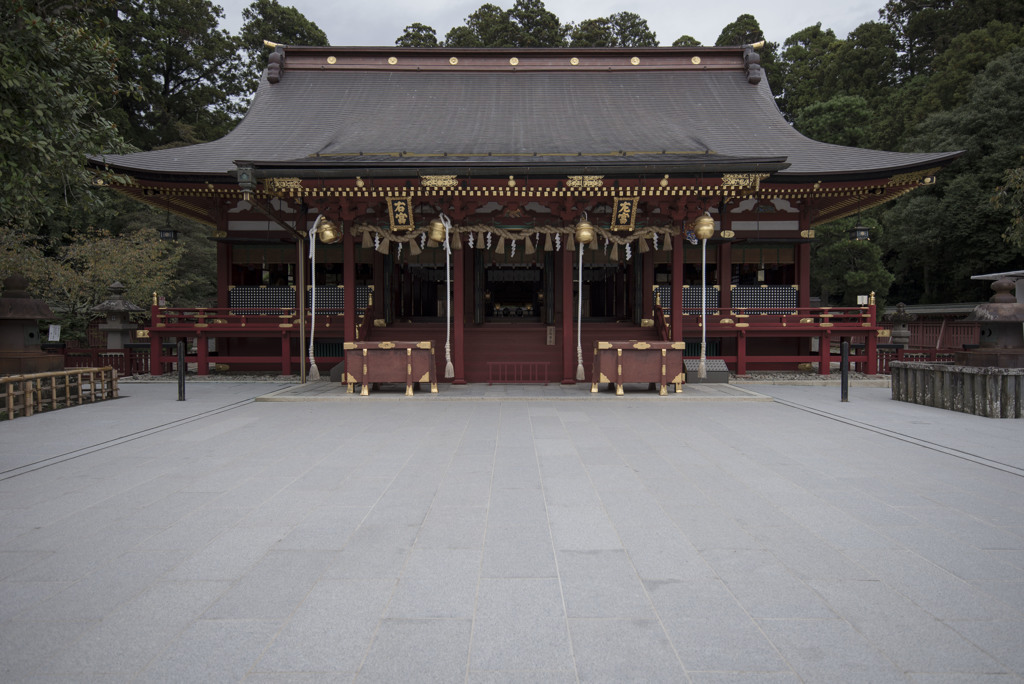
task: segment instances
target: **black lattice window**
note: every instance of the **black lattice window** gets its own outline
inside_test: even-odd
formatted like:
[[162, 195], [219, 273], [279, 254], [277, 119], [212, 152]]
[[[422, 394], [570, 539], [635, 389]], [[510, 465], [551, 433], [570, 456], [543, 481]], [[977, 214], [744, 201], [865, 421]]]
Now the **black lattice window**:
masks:
[[[681, 304], [684, 315], [699, 315], [702, 309], [701, 302], [701, 287], [697, 286], [683, 286], [682, 291]], [[710, 310], [719, 308], [719, 290], [713, 286], [706, 286], [706, 307]]]
[[792, 286], [765, 285], [767, 286], [736, 286], [732, 291], [732, 309], [745, 308], [760, 309], [749, 313], [756, 314], [766, 314], [781, 315], [794, 313], [798, 303], [798, 289]]
[[[329, 312], [335, 314], [344, 314], [344, 286], [318, 286], [316, 290], [316, 308], [318, 312]], [[373, 291], [373, 286], [367, 285], [356, 285], [356, 307], [357, 313], [361, 313], [368, 308], [371, 295]], [[312, 308], [312, 291], [308, 288], [306, 301], [307, 307]]]
[[663, 311], [663, 315], [667, 317], [671, 315], [672, 295], [672, 287], [668, 284], [656, 285], [655, 292], [655, 301], [660, 303]]
[[[318, 286], [315, 291], [316, 299], [316, 309], [318, 313], [325, 313], [327, 312], [341, 314], [344, 312], [344, 286]], [[312, 289], [307, 289], [307, 307], [312, 309]]]
[[238, 286], [231, 288], [229, 294], [229, 305], [234, 315], [278, 315], [279, 311], [268, 311], [267, 309], [285, 309], [294, 310], [295, 306], [295, 293], [293, 287], [267, 287]]

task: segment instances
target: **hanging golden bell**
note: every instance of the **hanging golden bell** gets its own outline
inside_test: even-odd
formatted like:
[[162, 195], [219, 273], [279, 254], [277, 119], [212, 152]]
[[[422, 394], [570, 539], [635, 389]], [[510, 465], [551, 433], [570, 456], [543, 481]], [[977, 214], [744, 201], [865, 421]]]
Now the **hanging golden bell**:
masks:
[[337, 225], [328, 219], [324, 218], [320, 222], [317, 229], [319, 240], [325, 244], [334, 244], [342, 240], [342, 234]]
[[589, 223], [586, 219], [582, 219], [575, 227], [575, 240], [578, 244], [585, 245], [593, 241], [596, 233], [593, 225]]
[[703, 240], [710, 239], [714, 233], [714, 219], [706, 212], [694, 221], [694, 232], [697, 238]]
[[445, 238], [445, 226], [440, 218], [435, 218], [430, 221], [428, 228], [428, 239], [437, 243], [443, 243]]

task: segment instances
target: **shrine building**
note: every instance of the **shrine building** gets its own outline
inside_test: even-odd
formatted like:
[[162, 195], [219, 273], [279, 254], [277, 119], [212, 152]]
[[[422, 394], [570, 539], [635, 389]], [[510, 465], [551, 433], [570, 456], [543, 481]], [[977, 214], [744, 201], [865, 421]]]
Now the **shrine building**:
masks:
[[278, 368], [290, 374], [306, 368], [309, 336], [314, 359], [324, 369], [342, 362], [342, 342], [432, 340], [439, 368], [450, 361], [453, 382], [574, 381], [581, 362], [588, 376], [595, 339], [686, 341], [688, 354], [721, 359], [735, 372], [816, 362], [827, 373], [839, 338], [857, 342], [854, 360], [873, 373], [877, 328], [873, 300], [854, 308], [810, 306], [810, 252], [815, 226], [878, 206], [931, 182], [959, 153], [898, 153], [837, 146], [804, 138], [779, 113], [753, 46], [668, 48], [446, 49], [276, 46], [247, 114], [234, 130], [219, 140], [192, 146], [94, 158], [94, 169], [114, 173], [113, 188], [145, 203], [205, 224], [217, 243], [218, 301], [210, 310], [154, 305], [150, 327], [154, 373], [169, 358], [160, 345], [175, 338], [194, 338], [201, 374], [214, 360], [236, 368]]

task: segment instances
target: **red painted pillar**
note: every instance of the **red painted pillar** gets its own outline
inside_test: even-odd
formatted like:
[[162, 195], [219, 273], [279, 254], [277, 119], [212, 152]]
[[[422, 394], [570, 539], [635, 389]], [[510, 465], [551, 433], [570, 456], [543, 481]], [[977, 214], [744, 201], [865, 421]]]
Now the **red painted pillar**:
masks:
[[653, 312], [654, 308], [654, 260], [655, 252], [651, 251], [642, 256], [642, 283], [641, 287], [642, 301], [641, 315], [644, 319]]
[[453, 292], [452, 303], [453, 307], [452, 316], [452, 347], [453, 363], [455, 374], [452, 383], [458, 385], [466, 384], [464, 359], [465, 353], [464, 330], [466, 289], [465, 282], [465, 255], [466, 249], [452, 249], [452, 266]]
[[683, 280], [683, 247], [685, 238], [681, 231], [673, 242], [672, 251], [671, 296], [671, 307], [670, 321], [672, 340], [677, 342], [683, 340], [682, 319], [682, 308], [681, 304]]
[[736, 371], [737, 375], [745, 375], [747, 358], [746, 351], [746, 330], [739, 330], [736, 340], [737, 348], [737, 360]]
[[217, 244], [217, 307], [226, 308], [230, 306], [229, 298], [230, 294], [233, 254], [233, 249], [231, 244], [221, 242]]
[[357, 323], [355, 275], [356, 274], [354, 237], [349, 229], [345, 229], [343, 241], [343, 284], [344, 290], [343, 294], [344, 308], [344, 341], [349, 342], [354, 342], [356, 338], [356, 327]]
[[573, 304], [573, 257], [575, 253], [566, 249], [566, 240], [563, 240], [561, 252], [562, 302], [562, 349], [563, 355], [562, 384], [575, 384], [576, 354], [576, 337], [574, 327], [575, 310]]
[[830, 358], [831, 334], [827, 331], [822, 333], [819, 339], [819, 375], [830, 375]]
[[[802, 308], [806, 308], [810, 306], [810, 258], [811, 246], [810, 242], [803, 242], [798, 244], [798, 250], [797, 259], [799, 271], [797, 275], [798, 285], [798, 307]], [[822, 306], [827, 306], [827, 302], [822, 302]]]
[[732, 243], [729, 241], [724, 241], [718, 245], [717, 266], [717, 283], [719, 286], [719, 306], [722, 311], [727, 313], [731, 308], [731, 251]]

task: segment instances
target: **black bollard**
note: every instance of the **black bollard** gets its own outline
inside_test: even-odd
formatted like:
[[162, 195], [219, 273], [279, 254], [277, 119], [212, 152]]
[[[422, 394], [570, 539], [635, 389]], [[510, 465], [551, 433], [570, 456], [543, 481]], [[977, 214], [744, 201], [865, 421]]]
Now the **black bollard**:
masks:
[[185, 342], [180, 339], [177, 343], [178, 384], [178, 401], [185, 401], [185, 379], [186, 371], [185, 348]]
[[849, 370], [849, 341], [844, 339], [841, 343], [841, 402], [848, 402]]

